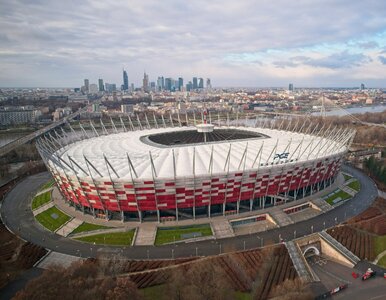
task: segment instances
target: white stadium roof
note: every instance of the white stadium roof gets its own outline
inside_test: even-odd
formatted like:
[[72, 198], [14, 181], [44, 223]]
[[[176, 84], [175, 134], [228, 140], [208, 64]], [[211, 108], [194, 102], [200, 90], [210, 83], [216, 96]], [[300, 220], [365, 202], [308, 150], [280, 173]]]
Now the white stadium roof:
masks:
[[[245, 169], [268, 168], [273, 164], [301, 162], [341, 153], [347, 150], [347, 138], [338, 142], [337, 135], [331, 134], [334, 138], [325, 138], [318, 136], [294, 132], [274, 130], [263, 128], [241, 127], [229, 127], [236, 129], [261, 133], [266, 136], [241, 140], [225, 141], [196, 144], [191, 144], [172, 146], [166, 146], [144, 141], [143, 137], [148, 135], [176, 131], [196, 130], [195, 127], [177, 127], [173, 128], [163, 128], [132, 131], [99, 136], [74, 142], [56, 151], [55, 156], [58, 156], [74, 169], [80, 177], [88, 176], [82, 171], [91, 172], [92, 176], [98, 178], [103, 177], [107, 178], [112, 177], [115, 181], [118, 177], [126, 180], [131, 178], [131, 169], [128, 161], [129, 157], [139, 179], [150, 179], [155, 176], [159, 178], [168, 178], [190, 176], [196, 176], [236, 171]], [[71, 170], [67, 167], [65, 172], [71, 174]], [[153, 161], [154, 170], [152, 166], [151, 160]]]

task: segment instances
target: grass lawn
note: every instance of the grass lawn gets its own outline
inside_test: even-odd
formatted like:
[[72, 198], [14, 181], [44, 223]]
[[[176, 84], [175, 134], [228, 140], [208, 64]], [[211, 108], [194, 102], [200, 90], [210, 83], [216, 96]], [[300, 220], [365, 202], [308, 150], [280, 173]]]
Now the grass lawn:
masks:
[[347, 181], [353, 177], [347, 174], [343, 173], [341, 174], [344, 176], [344, 180]]
[[91, 231], [95, 230], [104, 229], [113, 228], [111, 227], [101, 225], [91, 224], [92, 223], [83, 222], [83, 223], [72, 231], [71, 234], [74, 234], [78, 233]]
[[213, 235], [211, 228], [209, 224], [203, 224], [201, 225], [184, 226], [174, 227], [159, 227], [156, 234], [155, 245], [160, 245], [177, 241], [185, 239], [194, 238], [194, 234], [197, 233], [197, 237], [209, 236]]
[[43, 212], [35, 216], [36, 220], [40, 223], [46, 228], [51, 231], [55, 231], [57, 229], [65, 223], [70, 220], [69, 216], [65, 214], [54, 206]]
[[374, 247], [375, 255], [377, 255], [386, 250], [386, 235], [382, 236], [377, 236], [375, 239], [375, 243]]
[[334, 200], [338, 198], [340, 198], [342, 199], [338, 202], [348, 199], [352, 197], [347, 193], [342, 190], [339, 190], [332, 195], [326, 199], [324, 200], [326, 201], [331, 205], [337, 204], [333, 202], [335, 201]]
[[52, 178], [51, 180], [47, 182], [43, 185], [41, 186], [39, 190], [41, 191], [47, 189], [51, 187], [55, 184], [55, 182]]
[[51, 191], [48, 191], [33, 198], [31, 206], [32, 208], [32, 210], [34, 210], [51, 201]]
[[378, 261], [378, 265], [384, 268], [386, 268], [386, 255], [384, 256]]
[[347, 185], [347, 186], [356, 191], [359, 191], [360, 189], [360, 182], [357, 180], [354, 181]]
[[85, 242], [98, 244], [115, 245], [131, 245], [135, 230], [133, 228], [132, 230], [121, 232], [106, 233], [98, 234], [84, 237], [74, 238], [77, 240]]

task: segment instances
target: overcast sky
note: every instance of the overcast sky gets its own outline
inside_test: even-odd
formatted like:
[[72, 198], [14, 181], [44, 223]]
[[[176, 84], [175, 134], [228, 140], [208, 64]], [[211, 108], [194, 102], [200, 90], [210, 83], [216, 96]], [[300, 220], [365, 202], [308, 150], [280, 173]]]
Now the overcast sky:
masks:
[[103, 78], [105, 82], [122, 84], [122, 67], [127, 70], [130, 84], [140, 85], [144, 70], [148, 73], [151, 81], [160, 76], [177, 78], [182, 76], [186, 82], [194, 76], [211, 78], [213, 86], [237, 86], [252, 87], [287, 86], [290, 81], [296, 86], [358, 86], [362, 82], [371, 87], [386, 87], [386, 1], [380, 0], [266, 0], [219, 0], [197, 0], [193, 1], [173, 0], [106, 0], [102, 1], [60, 0], [0, 0], [0, 86], [80, 87], [84, 78], [89, 78], [91, 83], [96, 83], [98, 78]]

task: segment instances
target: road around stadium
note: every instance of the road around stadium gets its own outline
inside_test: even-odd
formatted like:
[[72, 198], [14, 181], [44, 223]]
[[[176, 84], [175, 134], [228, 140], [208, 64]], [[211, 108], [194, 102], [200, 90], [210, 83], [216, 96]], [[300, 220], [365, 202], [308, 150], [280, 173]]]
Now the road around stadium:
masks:
[[377, 196], [377, 188], [374, 182], [362, 172], [352, 167], [344, 165], [341, 170], [355, 176], [361, 182], [361, 189], [351, 200], [327, 212], [310, 219], [286, 226], [254, 234], [214, 240], [210, 240], [159, 246], [140, 246], [130, 247], [114, 246], [92, 245], [65, 238], [46, 230], [36, 222], [28, 203], [39, 187], [50, 179], [51, 175], [47, 172], [27, 177], [16, 186], [3, 200], [1, 208], [1, 216], [3, 221], [12, 232], [23, 239], [53, 251], [80, 257], [95, 257], [99, 254], [119, 254], [129, 259], [163, 259], [183, 257], [216, 255], [228, 250], [234, 251], [261, 247], [261, 240], [279, 242], [280, 238], [285, 241], [293, 239], [295, 230], [298, 238], [333, 226], [364, 211], [374, 200]]

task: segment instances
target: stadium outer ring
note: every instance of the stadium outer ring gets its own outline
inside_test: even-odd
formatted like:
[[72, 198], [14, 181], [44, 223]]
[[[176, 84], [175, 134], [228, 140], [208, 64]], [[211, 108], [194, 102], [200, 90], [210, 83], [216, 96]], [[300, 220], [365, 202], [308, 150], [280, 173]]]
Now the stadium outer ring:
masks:
[[[205, 211], [210, 218], [214, 208], [224, 215], [230, 212], [240, 213], [242, 207], [249, 206], [250, 210], [301, 198], [330, 185], [338, 174], [342, 163], [342, 156], [346, 153], [355, 134], [355, 130], [322, 128], [311, 132], [310, 127], [299, 126], [300, 130], [283, 131], [287, 134], [294, 132], [311, 138], [311, 142], [301, 144], [298, 157], [308, 149], [307, 159], [299, 160], [279, 160], [275, 163], [270, 161], [272, 154], [276, 155], [277, 142], [266, 162], [255, 168], [248, 169], [242, 166], [243, 158], [248, 148], [247, 144], [238, 169], [229, 172], [229, 163], [227, 172], [217, 173], [213, 172], [213, 146], [209, 159], [208, 173], [199, 175], [194, 173], [190, 176], [179, 177], [174, 166], [174, 176], [170, 178], [158, 178], [151, 152], [149, 154], [149, 163], [152, 176], [148, 178], [137, 178], [136, 168], [127, 154], [127, 162], [131, 179], [123, 182], [108, 157], [104, 153], [102, 158], [106, 167], [104, 171], [108, 176], [102, 175], [91, 159], [84, 156], [82, 161], [69, 157], [61, 157], [61, 153], [76, 143], [99, 138], [104, 134], [108, 135], [120, 132], [111, 119], [111, 128], [115, 128], [114, 133], [107, 132], [106, 127], [101, 121], [101, 129], [99, 133], [92, 122], [88, 130], [80, 124], [80, 130], [76, 131], [68, 124], [70, 131], [49, 133], [37, 141], [37, 147], [45, 163], [65, 200], [81, 209], [98, 217], [113, 218], [117, 213], [122, 220], [130, 219], [142, 221], [148, 215], [154, 214], [158, 223], [167, 215], [177, 218], [190, 212], [194, 220], [197, 211]], [[149, 134], [138, 119], [141, 136]], [[265, 121], [260, 128], [254, 125], [255, 130], [275, 130], [265, 127]], [[175, 162], [174, 151], [172, 147], [172, 158]], [[127, 130], [122, 122], [122, 132]], [[130, 119], [130, 128], [135, 129]], [[318, 153], [312, 153], [314, 149], [318, 149]]]

